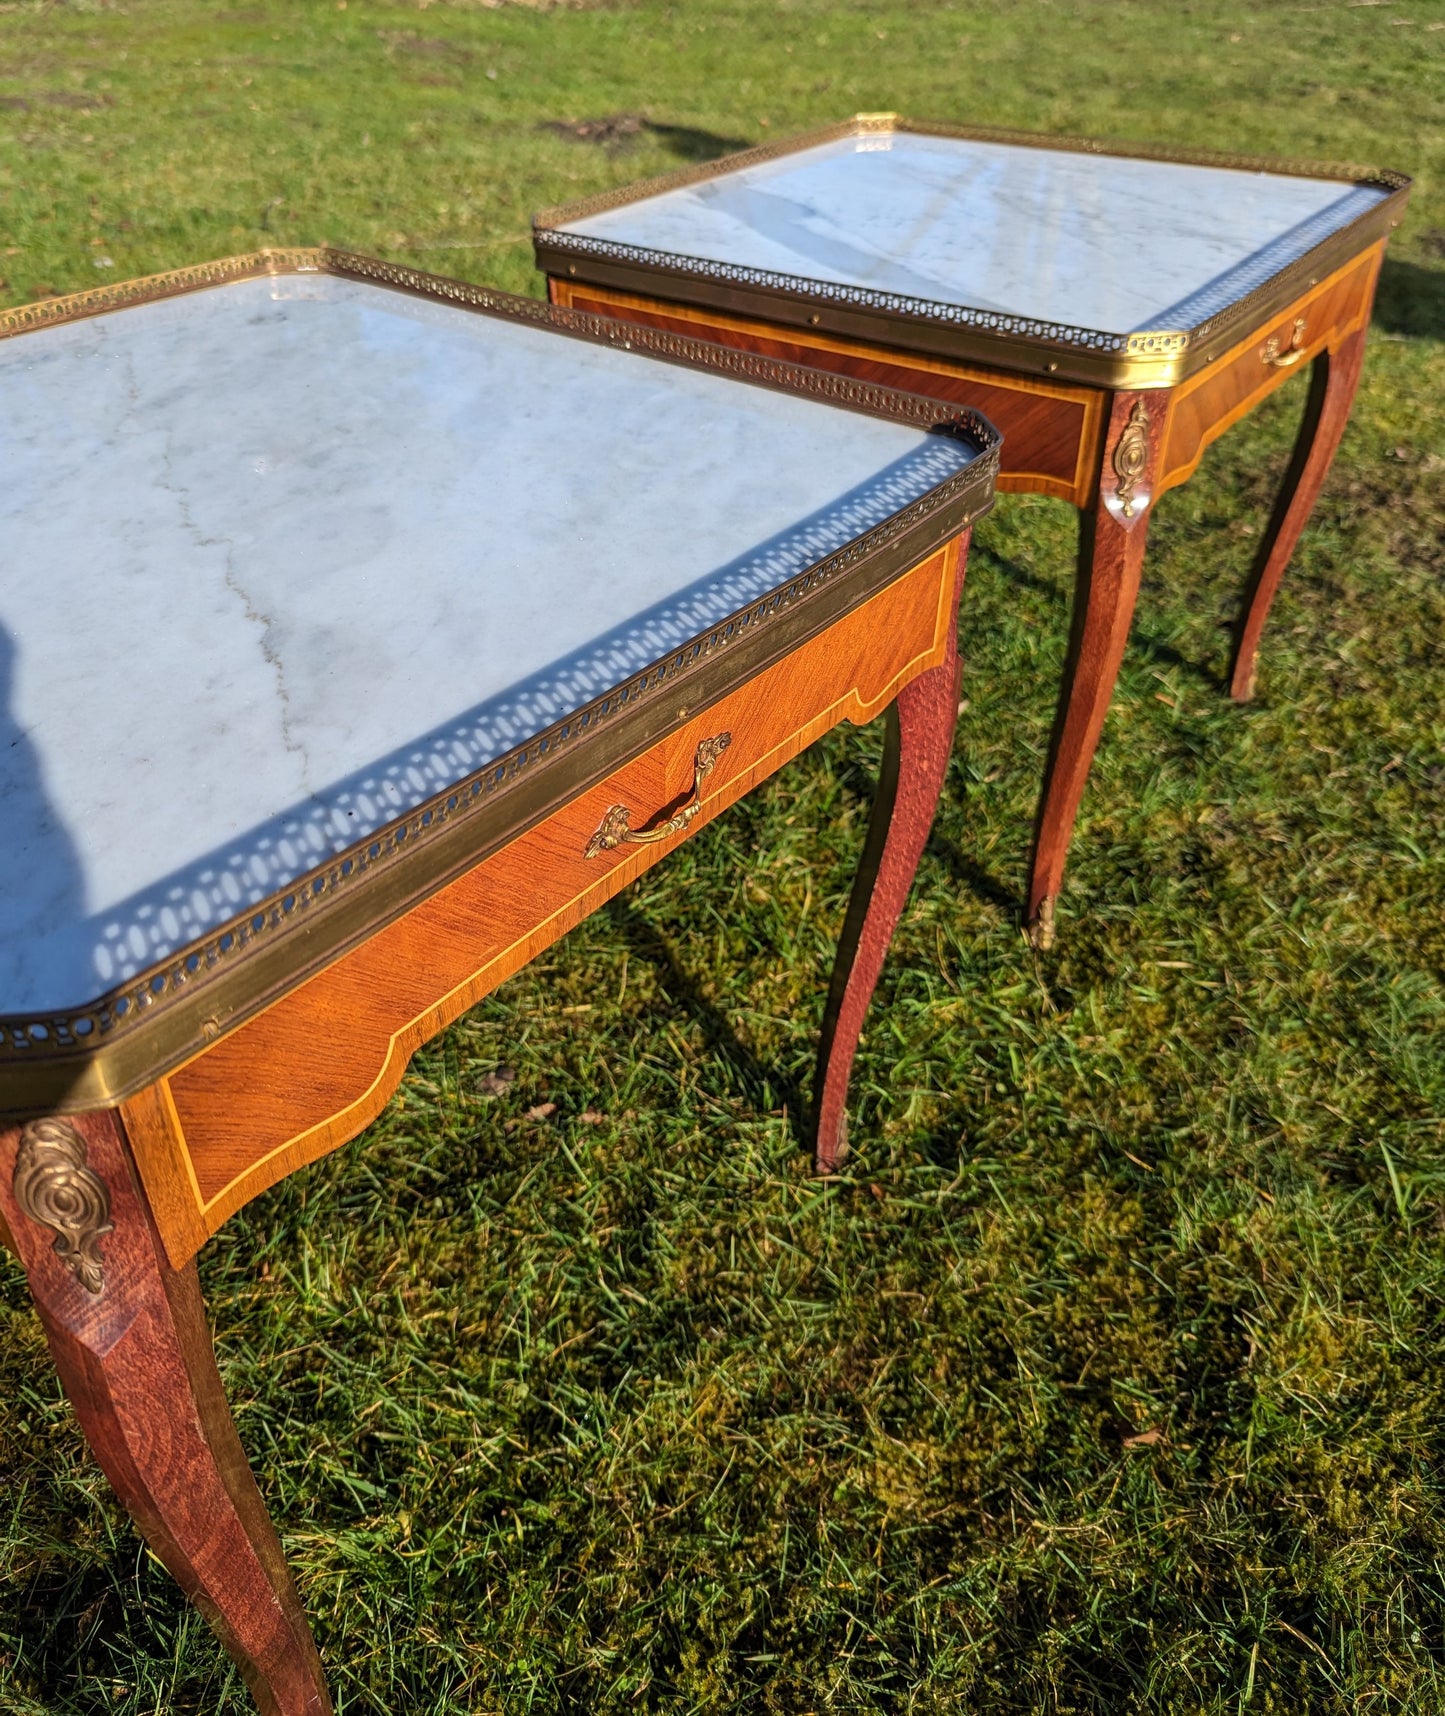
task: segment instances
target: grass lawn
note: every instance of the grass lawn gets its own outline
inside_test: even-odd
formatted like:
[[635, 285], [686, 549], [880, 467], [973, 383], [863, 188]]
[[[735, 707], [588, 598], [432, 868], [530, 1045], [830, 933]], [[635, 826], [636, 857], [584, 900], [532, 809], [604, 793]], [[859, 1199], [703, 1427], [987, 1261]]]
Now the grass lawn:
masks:
[[[1400, 166], [1419, 182], [1387, 267], [1355, 419], [1265, 635], [1258, 702], [1241, 712], [1221, 696], [1228, 618], [1303, 402], [1298, 382], [1214, 447], [1194, 481], [1159, 504], [1139, 616], [1080, 822], [1055, 953], [1034, 956], [1017, 929], [1023, 863], [1064, 643], [1076, 520], [1060, 502], [1006, 497], [978, 534], [961, 621], [968, 698], [945, 802], [860, 1055], [851, 1164], [836, 1182], [812, 1180], [796, 1124], [881, 736], [847, 729], [822, 742], [419, 1055], [396, 1101], [366, 1136], [252, 1204], [201, 1255], [224, 1377], [345, 1713], [804, 1712], [1421, 1712], [1445, 1710], [1445, 232], [1443, 0], [1261, 5], [1218, 0], [650, 0], [561, 8], [422, 0], [24, 0], [0, 5], [0, 296], [13, 303], [265, 244], [331, 241], [529, 292], [531, 209], [857, 109]], [[0, 1256], [0, 1712], [22, 1716], [249, 1712], [239, 1677], [139, 1541], [84, 1451], [14, 1261]], [[546, 125], [633, 112], [656, 125], [605, 145]]]

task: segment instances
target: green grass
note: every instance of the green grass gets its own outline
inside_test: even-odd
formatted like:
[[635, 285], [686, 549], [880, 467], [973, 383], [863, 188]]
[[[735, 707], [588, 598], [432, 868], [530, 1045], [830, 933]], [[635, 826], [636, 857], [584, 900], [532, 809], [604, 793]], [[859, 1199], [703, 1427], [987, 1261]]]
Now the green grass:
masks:
[[[365, 1137], [251, 1205], [201, 1256], [224, 1376], [345, 1712], [995, 1712], [1420, 1713], [1445, 1709], [1445, 358], [1445, 209], [1440, 122], [1445, 6], [917, 0], [700, 0], [559, 10], [351, 0], [30, 4], [0, 4], [0, 268], [9, 302], [270, 243], [334, 241], [533, 291], [526, 231], [532, 208], [861, 107], [1177, 143], [1378, 161], [1419, 175], [1410, 217], [1393, 246], [1354, 422], [1266, 634], [1257, 704], [1240, 712], [1220, 695], [1228, 615], [1292, 435], [1298, 384], [1214, 447], [1194, 481], [1159, 504], [1136, 630], [1084, 807], [1054, 955], [1033, 956], [1016, 927], [1022, 864], [1063, 645], [1075, 525], [1061, 504], [1007, 497], [979, 533], [962, 618], [967, 704], [945, 803], [859, 1057], [852, 1163], [834, 1183], [811, 1180], [796, 1123], [879, 742], [877, 729], [836, 733], [420, 1054], [397, 1100]], [[0, 1710], [20, 1716], [246, 1711], [239, 1679], [140, 1543], [83, 1451], [16, 1266], [0, 1264]], [[610, 152], [540, 127], [622, 111], [666, 125]], [[499, 1097], [482, 1080], [501, 1063], [518, 1076]]]

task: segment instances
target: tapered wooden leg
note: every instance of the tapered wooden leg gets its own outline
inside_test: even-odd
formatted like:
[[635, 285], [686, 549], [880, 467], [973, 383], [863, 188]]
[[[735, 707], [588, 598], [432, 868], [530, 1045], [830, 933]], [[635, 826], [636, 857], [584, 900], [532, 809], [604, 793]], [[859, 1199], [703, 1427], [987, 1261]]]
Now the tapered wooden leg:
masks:
[[1365, 350], [1366, 330], [1364, 326], [1345, 338], [1334, 352], [1322, 351], [1312, 365], [1308, 398], [1292, 457], [1260, 548], [1247, 580], [1235, 632], [1229, 694], [1237, 701], [1248, 701], [1254, 694], [1257, 647], [1277, 588], [1318, 497], [1345, 428], [1357, 389]]
[[924, 849], [946, 773], [957, 722], [960, 675], [956, 638], [951, 630], [945, 662], [911, 682], [887, 711], [884, 755], [865, 846], [840, 939], [825, 1013], [815, 1080], [816, 1162], [819, 1173], [832, 1172], [846, 1152], [846, 1100], [850, 1073], [865, 1016]]
[[326, 1716], [331, 1709], [314, 1644], [275, 1534], [235, 1430], [218, 1375], [194, 1263], [171, 1269], [134, 1175], [121, 1124], [111, 1112], [35, 1122], [0, 1134], [0, 1207], [24, 1265], [58, 1371], [95, 1457], [147, 1542], [210, 1621], [243, 1674], [263, 1716]]
[[1026, 924], [1036, 947], [1050, 947], [1054, 932], [1054, 911], [1078, 810], [1118, 674], [1134, 610], [1144, 558], [1152, 473], [1166, 414], [1158, 394], [1132, 393], [1114, 395], [1096, 506], [1081, 513], [1079, 561], [1064, 672], [1039, 805], [1026, 904]]

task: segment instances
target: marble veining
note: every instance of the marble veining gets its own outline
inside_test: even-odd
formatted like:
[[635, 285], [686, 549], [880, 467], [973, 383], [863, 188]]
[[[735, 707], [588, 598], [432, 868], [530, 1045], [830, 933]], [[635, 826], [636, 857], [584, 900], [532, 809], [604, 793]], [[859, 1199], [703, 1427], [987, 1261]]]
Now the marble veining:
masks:
[[248, 281], [0, 342], [0, 541], [0, 1013], [23, 1014], [80, 1006], [530, 737], [885, 519], [961, 468], [974, 455], [957, 440], [359, 283], [320, 275]]
[[901, 133], [836, 140], [566, 224], [561, 230], [646, 252], [758, 269], [795, 283], [826, 282], [1114, 334], [1194, 327], [1241, 297], [1389, 194], [1384, 189], [1336, 181]]

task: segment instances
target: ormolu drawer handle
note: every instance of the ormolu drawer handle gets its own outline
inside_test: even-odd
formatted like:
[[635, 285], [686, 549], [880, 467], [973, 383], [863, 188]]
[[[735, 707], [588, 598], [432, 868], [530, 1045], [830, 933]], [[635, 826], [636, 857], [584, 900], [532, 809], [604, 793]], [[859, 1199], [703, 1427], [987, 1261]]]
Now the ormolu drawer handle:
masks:
[[704, 784], [723, 752], [731, 743], [731, 733], [724, 732], [716, 736], [702, 740], [696, 749], [694, 763], [695, 775], [693, 788], [684, 804], [666, 821], [653, 829], [634, 831], [629, 827], [630, 813], [626, 806], [618, 804], [609, 808], [597, 830], [584, 848], [584, 857], [590, 859], [626, 843], [648, 844], [661, 841], [686, 829], [701, 810], [701, 795]]
[[1307, 318], [1300, 316], [1294, 322], [1289, 344], [1282, 351], [1279, 335], [1271, 335], [1266, 341], [1261, 354], [1263, 362], [1272, 367], [1284, 369], [1297, 364], [1304, 356], [1304, 338]]

